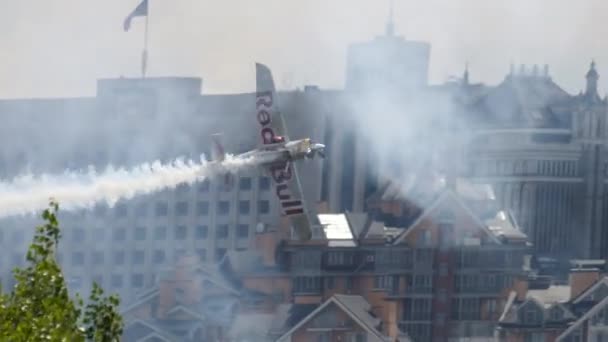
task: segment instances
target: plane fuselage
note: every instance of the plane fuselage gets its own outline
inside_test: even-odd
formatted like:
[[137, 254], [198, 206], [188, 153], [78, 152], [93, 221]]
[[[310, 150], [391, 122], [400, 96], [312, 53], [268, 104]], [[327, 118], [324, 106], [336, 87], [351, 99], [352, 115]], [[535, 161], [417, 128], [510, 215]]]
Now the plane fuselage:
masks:
[[323, 153], [324, 145], [312, 143], [309, 138], [286, 142], [264, 145], [260, 148], [238, 155], [242, 158], [254, 157], [260, 165], [277, 164], [283, 164], [289, 162], [306, 158], [310, 158], [314, 157], [316, 153]]

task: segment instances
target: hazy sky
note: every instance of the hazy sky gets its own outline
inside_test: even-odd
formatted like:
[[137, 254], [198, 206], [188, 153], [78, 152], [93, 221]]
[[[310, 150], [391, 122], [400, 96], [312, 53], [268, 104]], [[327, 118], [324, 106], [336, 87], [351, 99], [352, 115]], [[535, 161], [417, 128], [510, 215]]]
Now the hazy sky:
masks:
[[[317, 84], [324, 88], [341, 88], [343, 83], [346, 49], [349, 43], [369, 40], [383, 32], [388, 10], [388, 0], [150, 0], [150, 50], [149, 72], [151, 76], [202, 76], [204, 92], [235, 92], [253, 90], [254, 61], [264, 62], [272, 68], [279, 87], [293, 88], [305, 84]], [[510, 63], [549, 64], [553, 78], [568, 91], [577, 92], [584, 87], [584, 75], [592, 58], [597, 60], [601, 86], [608, 82], [608, 49], [605, 45], [608, 37], [608, 1], [602, 0], [395, 0], [396, 31], [408, 39], [429, 41], [432, 45], [430, 78], [433, 83], [443, 82], [451, 75], [461, 75], [465, 62], [469, 61], [472, 81], [499, 82], [509, 70]], [[141, 0], [0, 0], [0, 98], [78, 96], [95, 94], [95, 79], [138, 75], [144, 25], [143, 18], [134, 19], [130, 33], [122, 32], [122, 20]]]

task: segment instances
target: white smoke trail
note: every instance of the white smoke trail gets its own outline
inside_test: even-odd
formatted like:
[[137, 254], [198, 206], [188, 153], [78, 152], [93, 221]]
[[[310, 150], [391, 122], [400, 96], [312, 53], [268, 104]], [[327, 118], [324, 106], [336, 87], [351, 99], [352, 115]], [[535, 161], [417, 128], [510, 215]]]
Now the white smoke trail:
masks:
[[30, 175], [19, 176], [11, 181], [0, 181], [0, 217], [33, 213], [47, 208], [50, 198], [56, 199], [62, 209], [71, 210], [86, 208], [90, 208], [96, 203], [105, 201], [108, 205], [113, 206], [119, 199], [129, 199], [137, 195], [147, 194], [168, 188], [173, 188], [182, 183], [192, 183], [257, 164], [255, 158], [236, 158], [228, 154], [223, 162], [209, 162], [202, 156], [200, 162], [178, 158], [174, 162], [166, 164], [157, 161], [150, 164], [146, 163], [128, 170], [123, 168], [116, 169], [110, 165], [105, 171], [98, 173], [91, 167], [87, 172], [79, 172], [67, 171], [60, 175], [44, 175], [37, 177]]

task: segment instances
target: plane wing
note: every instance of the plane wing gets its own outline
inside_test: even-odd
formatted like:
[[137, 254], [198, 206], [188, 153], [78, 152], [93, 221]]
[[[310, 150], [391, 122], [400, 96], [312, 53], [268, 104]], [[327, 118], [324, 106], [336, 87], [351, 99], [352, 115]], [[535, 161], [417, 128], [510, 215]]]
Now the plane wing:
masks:
[[[283, 214], [289, 217], [293, 228], [301, 240], [309, 240], [312, 236], [311, 225], [303, 198], [301, 185], [295, 165], [291, 162], [285, 162], [272, 165], [267, 170], [275, 185], [275, 191], [280, 203]], [[257, 63], [256, 68], [256, 112], [257, 120], [260, 125], [260, 137], [263, 145], [269, 145], [281, 142], [280, 137], [287, 142], [287, 132], [283, 118], [276, 102], [276, 92], [271, 72], [267, 66]]]
[[270, 69], [266, 66], [262, 64], [256, 63], [256, 95], [257, 121], [262, 125], [261, 136], [261, 143], [265, 145], [277, 143], [277, 138], [281, 137], [288, 141], [288, 136], [283, 117], [279, 110], [276, 101], [276, 93], [273, 78]]

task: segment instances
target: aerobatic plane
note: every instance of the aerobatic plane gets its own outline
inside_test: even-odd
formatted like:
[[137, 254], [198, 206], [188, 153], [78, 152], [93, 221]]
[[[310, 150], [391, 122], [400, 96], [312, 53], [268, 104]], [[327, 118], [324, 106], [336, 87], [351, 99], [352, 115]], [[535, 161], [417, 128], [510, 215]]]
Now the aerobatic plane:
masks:
[[[283, 117], [278, 108], [275, 87], [271, 72], [267, 66], [256, 63], [256, 86], [255, 113], [259, 128], [260, 145], [255, 149], [236, 156], [236, 158], [255, 158], [258, 164], [263, 168], [273, 181], [276, 195], [280, 203], [283, 214], [289, 217], [293, 227], [300, 239], [307, 240], [311, 238], [312, 232], [308, 215], [303, 198], [301, 185], [298, 174], [293, 162], [302, 159], [311, 159], [318, 155], [323, 158], [325, 146], [319, 143], [315, 143], [309, 138], [290, 141], [288, 137]], [[221, 161], [226, 157], [219, 135], [213, 135], [213, 160]]]

